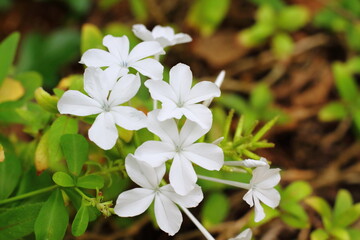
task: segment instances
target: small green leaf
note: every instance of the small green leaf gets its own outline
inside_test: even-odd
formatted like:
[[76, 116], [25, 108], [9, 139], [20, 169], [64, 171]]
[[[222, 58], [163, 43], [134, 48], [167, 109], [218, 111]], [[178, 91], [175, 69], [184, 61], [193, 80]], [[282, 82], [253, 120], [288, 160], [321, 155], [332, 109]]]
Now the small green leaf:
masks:
[[309, 226], [309, 220], [306, 212], [305, 211], [298, 203], [294, 202], [285, 202], [287, 203], [281, 205], [281, 208], [286, 211], [280, 215], [281, 219], [286, 223], [291, 226], [297, 228], [305, 228]]
[[332, 218], [332, 212], [330, 207], [328, 203], [323, 199], [319, 197], [315, 196], [314, 196], [306, 199], [305, 198], [305, 203], [312, 207], [322, 218], [325, 228], [327, 229], [330, 227]]
[[304, 181], [297, 181], [292, 183], [288, 186], [286, 188], [282, 193], [281, 196], [282, 196], [282, 200], [280, 204], [283, 202], [292, 201], [297, 201], [295, 202], [302, 200], [306, 197], [310, 195], [312, 192], [312, 188], [310, 184]]
[[316, 229], [318, 230], [313, 231], [310, 236], [311, 238], [311, 240], [327, 240], [329, 239], [329, 235], [328, 234], [325, 230], [321, 229]]
[[297, 30], [302, 27], [308, 22], [310, 15], [308, 9], [299, 5], [293, 5], [282, 9], [278, 15], [277, 16], [277, 20], [278, 26], [282, 29], [289, 31], [293, 31]]
[[353, 240], [349, 238], [351, 237], [350, 236], [349, 234], [345, 229], [339, 228], [334, 228], [330, 230], [330, 235], [334, 237], [335, 237], [336, 240]]
[[272, 39], [272, 43], [271, 41], [272, 46], [272, 50], [276, 57], [280, 59], [285, 59], [289, 57], [293, 52], [294, 48], [294, 44], [293, 40], [290, 35], [289, 35], [285, 33], [277, 33]]
[[345, 107], [343, 103], [335, 101], [333, 102], [331, 102], [326, 105], [319, 111], [318, 116], [320, 120], [325, 122], [332, 121], [338, 121], [344, 119], [349, 114]]
[[252, 91], [250, 97], [250, 102], [253, 107], [257, 109], [264, 109], [273, 101], [273, 97], [271, 92], [269, 88], [266, 84], [258, 84]]
[[52, 178], [55, 183], [60, 186], [65, 187], [71, 187], [75, 186], [73, 178], [71, 176], [64, 172], [56, 172], [53, 176]]
[[45, 110], [51, 113], [58, 113], [57, 104], [59, 98], [55, 96], [52, 96], [48, 93], [41, 87], [39, 87], [35, 92], [35, 98], [37, 103]]
[[34, 222], [43, 204], [44, 203], [36, 203], [34, 204], [29, 204], [20, 206], [13, 208], [11, 208], [0, 214], [0, 239], [9, 240], [21, 239], [23, 237], [28, 235], [34, 231]]
[[56, 189], [45, 203], [41, 209], [37, 218], [35, 222], [34, 231], [35, 229], [35, 235], [37, 240], [44, 240], [48, 239], [55, 240], [63, 240], [66, 230], [68, 224], [69, 218], [68, 212], [64, 204], [64, 203], [61, 191], [58, 189]]
[[1, 87], [3, 81], [7, 75], [10, 68], [13, 62], [16, 52], [17, 46], [19, 41], [20, 35], [18, 32], [14, 32], [0, 43], [0, 85]]
[[10, 196], [10, 195], [14, 190], [18, 183], [20, 178], [22, 169], [21, 168], [21, 163], [19, 159], [13, 154], [5, 150], [5, 156], [4, 161], [0, 162], [0, 200], [5, 199]]
[[101, 176], [97, 175], [84, 175], [86, 176], [82, 176], [77, 179], [77, 183], [76, 186], [89, 189], [99, 189], [103, 188], [104, 184], [104, 180]]
[[95, 48], [98, 49], [105, 49], [103, 45], [102, 44], [103, 35], [101, 32], [95, 25], [91, 24], [87, 23], [89, 24], [85, 24], [82, 26], [81, 35], [81, 53], [83, 53], [89, 49]]
[[343, 63], [338, 62], [333, 64], [332, 68], [335, 80], [335, 83], [338, 91], [342, 99], [343, 99], [349, 104], [353, 103], [356, 98], [357, 98], [358, 94], [358, 88], [355, 80], [352, 75], [347, 68]]
[[335, 202], [334, 211], [334, 217], [335, 219], [352, 207], [353, 203], [353, 200], [351, 195], [349, 191], [344, 189], [340, 189], [337, 194]]
[[360, 203], [357, 204], [349, 208], [343, 212], [338, 214], [338, 216], [334, 218], [334, 226], [343, 228], [347, 227], [353, 223], [360, 218]]
[[83, 234], [86, 230], [88, 225], [89, 220], [89, 216], [88, 207], [84, 205], [82, 205], [78, 211], [73, 221], [72, 226], [72, 234], [75, 236], [79, 236]]
[[347, 230], [349, 234], [351, 240], [360, 240], [360, 230], [358, 229], [349, 229]]
[[207, 197], [201, 210], [201, 213], [202, 221], [205, 227], [210, 227], [222, 222], [226, 217], [228, 215], [230, 207], [229, 201], [224, 193], [215, 193], [217, 192], [213, 193]]
[[87, 141], [82, 135], [76, 134], [66, 134], [61, 137], [60, 142], [61, 147], [64, 155], [66, 159], [69, 171], [73, 174], [75, 175], [79, 175], [82, 169], [82, 167], [84, 163], [88, 158], [89, 145]]

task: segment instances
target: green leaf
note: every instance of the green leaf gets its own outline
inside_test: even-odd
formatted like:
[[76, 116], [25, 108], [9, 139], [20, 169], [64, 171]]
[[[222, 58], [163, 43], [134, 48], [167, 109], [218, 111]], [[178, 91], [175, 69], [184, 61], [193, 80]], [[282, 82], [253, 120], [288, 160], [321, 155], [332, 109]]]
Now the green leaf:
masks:
[[355, 205], [354, 205], [338, 215], [338, 216], [334, 218], [334, 226], [343, 228], [346, 227], [347, 227], [353, 223], [360, 218], [360, 203], [359, 203]]
[[77, 181], [76, 186], [89, 189], [99, 189], [103, 188], [104, 184], [104, 180], [101, 176], [97, 175], [86, 175], [78, 178]]
[[61, 147], [64, 155], [66, 159], [69, 171], [74, 175], [79, 175], [82, 169], [82, 167], [84, 163], [88, 158], [89, 145], [87, 141], [82, 135], [76, 134], [66, 134], [61, 137], [60, 142]]
[[41, 207], [42, 207], [43, 203], [37, 203], [33, 204], [29, 204], [20, 206], [13, 208], [11, 208], [0, 214], [0, 239], [13, 240], [20, 239], [23, 237], [28, 235], [34, 231], [34, 224], [36, 217], [37, 217]]
[[309, 227], [309, 220], [306, 212], [305, 211], [298, 203], [294, 202], [285, 202], [287, 203], [281, 205], [281, 208], [286, 211], [280, 215], [281, 219], [286, 223], [291, 226], [296, 228], [300, 228], [300, 229]]
[[220, 223], [225, 219], [229, 212], [230, 206], [229, 200], [228, 200], [226, 195], [220, 192], [216, 193], [216, 192], [210, 195], [206, 198], [203, 206], [201, 210], [201, 214], [202, 222], [204, 226], [209, 228], [210, 227]]
[[334, 217], [335, 219], [345, 212], [353, 206], [353, 200], [351, 195], [349, 191], [344, 189], [340, 189], [337, 194], [335, 202], [334, 211]]
[[334, 237], [335, 237], [336, 240], [353, 240], [349, 238], [351, 237], [350, 236], [349, 234], [345, 229], [339, 228], [334, 228], [330, 230], [330, 235]]
[[146, 1], [142, 0], [131, 0], [130, 2], [129, 0], [131, 10], [137, 21], [142, 22], [146, 21], [146, 20], [148, 17], [148, 8], [146, 4]]
[[[63, 190], [70, 199], [73, 206], [78, 210], [79, 210], [82, 205], [82, 197], [78, 194], [80, 193], [76, 192], [73, 188], [64, 188]], [[88, 206], [89, 220], [89, 221], [93, 221], [97, 219], [98, 216], [100, 216], [100, 212], [97, 208], [92, 206]]]
[[356, 98], [357, 98], [358, 94], [358, 90], [356, 82], [352, 75], [344, 64], [338, 62], [333, 64], [332, 68], [335, 80], [335, 83], [338, 91], [342, 99], [343, 99], [349, 104], [353, 103]]
[[49, 130], [47, 149], [48, 148], [49, 163], [49, 167], [54, 170], [60, 170], [64, 169], [64, 165], [60, 162], [63, 156], [60, 145], [60, 140], [63, 135], [68, 134], [73, 134], [77, 133], [78, 129], [78, 125], [77, 120], [66, 116], [60, 116], [51, 126]]
[[238, 36], [240, 43], [246, 47], [254, 47], [264, 43], [268, 37], [269, 37], [274, 33], [275, 29], [274, 25], [266, 23], [267, 22], [261, 22], [257, 23], [251, 27], [240, 32]]
[[309, 12], [307, 8], [299, 5], [293, 5], [282, 9], [278, 15], [277, 16], [277, 22], [279, 27], [284, 30], [291, 31], [295, 31], [299, 29], [305, 25], [308, 21], [310, 16]]
[[252, 91], [250, 97], [250, 102], [253, 107], [257, 109], [264, 109], [273, 101], [273, 97], [271, 92], [269, 88], [266, 84], [258, 84]]
[[315, 210], [322, 218], [325, 228], [327, 229], [331, 227], [332, 213], [331, 209], [328, 203], [323, 199], [319, 197], [315, 196], [314, 196], [306, 199], [305, 198], [305, 203], [307, 204]]
[[45, 203], [41, 209], [39, 214], [35, 222], [35, 227], [34, 227], [36, 239], [39, 240], [44, 240], [48, 239], [55, 240], [62, 240], [65, 234], [69, 219], [69, 215], [64, 203], [61, 191], [58, 189], [56, 189]]
[[53, 176], [52, 178], [55, 183], [60, 186], [65, 187], [71, 187], [75, 186], [73, 178], [71, 176], [64, 172], [56, 172]]
[[216, 0], [196, 0], [192, 5], [188, 13], [187, 20], [190, 25], [195, 27], [199, 29], [202, 35], [208, 36], [212, 34], [217, 27], [222, 21], [225, 17], [230, 5], [230, 0], [224, 0], [220, 1]]
[[348, 229], [348, 232], [351, 240], [360, 240], [360, 230], [358, 229]]
[[319, 111], [318, 116], [320, 120], [325, 122], [332, 121], [338, 121], [344, 119], [348, 114], [348, 112], [343, 103], [335, 101], [333, 102], [331, 102], [326, 105]]
[[277, 33], [272, 39], [272, 43], [271, 41], [272, 47], [272, 51], [278, 59], [285, 59], [289, 57], [293, 52], [294, 48], [294, 44], [293, 40], [289, 34], [283, 33]]
[[0, 162], [0, 200], [9, 197], [14, 190], [18, 183], [20, 178], [22, 169], [21, 168], [21, 162], [16, 156], [9, 152], [5, 150], [5, 158], [3, 162]]
[[16, 53], [17, 46], [19, 41], [20, 35], [18, 32], [14, 32], [9, 36], [1, 42], [0, 47], [0, 85], [1, 87], [3, 81], [7, 75], [12, 64]]
[[72, 226], [72, 234], [75, 236], [79, 236], [83, 234], [86, 230], [88, 225], [89, 220], [89, 216], [88, 207], [84, 205], [82, 205], [78, 211], [73, 221]]
[[328, 234], [325, 230], [321, 229], [316, 229], [318, 230], [313, 231], [310, 236], [311, 240], [327, 240], [329, 239], [329, 235]]
[[40, 87], [36, 89], [35, 94], [35, 98], [37, 103], [45, 110], [51, 113], [58, 113], [57, 104], [59, 98], [55, 96], [52, 96], [48, 93], [41, 87]]
[[282, 200], [280, 204], [285, 203], [289, 201], [297, 201], [295, 202], [302, 200], [306, 197], [310, 195], [312, 192], [312, 188], [310, 184], [304, 181], [296, 181], [287, 186], [285, 190], [283, 190], [281, 194], [281, 198]]
[[105, 48], [102, 44], [103, 35], [101, 32], [95, 25], [87, 23], [82, 26], [81, 35], [81, 52], [82, 54], [89, 49], [95, 48], [98, 49], [105, 49]]

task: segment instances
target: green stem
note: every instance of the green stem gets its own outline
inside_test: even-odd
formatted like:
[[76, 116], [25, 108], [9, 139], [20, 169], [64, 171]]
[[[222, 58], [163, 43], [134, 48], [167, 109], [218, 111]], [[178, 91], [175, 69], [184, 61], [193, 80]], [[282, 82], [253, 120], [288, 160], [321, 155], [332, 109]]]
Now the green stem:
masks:
[[52, 186], [40, 189], [30, 192], [13, 197], [7, 199], [1, 200], [0, 201], [0, 205], [23, 199], [36, 195], [51, 191], [52, 190], [56, 189], [58, 186], [56, 185], [54, 185]]
[[91, 198], [86, 195], [78, 188], [74, 188], [76, 192], [77, 191], [82, 197], [83, 198], [92, 203], [93, 202], [93, 198]]

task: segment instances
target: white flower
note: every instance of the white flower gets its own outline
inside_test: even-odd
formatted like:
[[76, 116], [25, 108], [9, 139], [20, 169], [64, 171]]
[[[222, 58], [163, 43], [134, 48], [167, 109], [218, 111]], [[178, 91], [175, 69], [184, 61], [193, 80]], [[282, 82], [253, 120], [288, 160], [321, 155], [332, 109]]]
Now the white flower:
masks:
[[159, 26], [159, 25], [154, 27], [152, 31], [150, 31], [142, 24], [138, 24], [134, 25], [132, 30], [137, 37], [144, 41], [156, 41], [160, 43], [163, 48], [174, 45], [188, 42], [192, 41], [192, 38], [187, 34], [181, 33], [175, 34], [173, 28], [166, 26], [167, 27]]
[[280, 201], [280, 195], [278, 191], [274, 187], [279, 183], [280, 179], [280, 175], [279, 173], [280, 169], [276, 168], [277, 169], [269, 169], [270, 167], [267, 163], [265, 166], [261, 166], [257, 167], [253, 170], [253, 176], [251, 180], [250, 179], [250, 184], [249, 191], [245, 194], [243, 198], [251, 207], [255, 205], [255, 222], [261, 221], [265, 216], [264, 210], [260, 203], [260, 201], [269, 207], [274, 208], [278, 206]]
[[137, 130], [146, 126], [146, 117], [144, 113], [128, 106], [118, 106], [128, 101], [136, 94], [140, 86], [140, 77], [137, 75], [129, 74], [124, 76], [117, 81], [110, 93], [105, 86], [107, 82], [107, 75], [101, 69], [88, 67], [85, 71], [84, 76], [84, 89], [88, 94], [88, 96], [78, 91], [72, 90], [67, 90], [58, 102], [58, 109], [61, 114], [70, 114], [78, 116], [86, 116], [95, 114], [99, 114], [96, 118], [88, 133], [90, 140], [94, 142], [100, 147], [106, 150], [111, 149], [115, 144], [118, 137], [118, 132], [115, 124], [129, 130]]
[[251, 229], [248, 228], [246, 229], [234, 238], [230, 238], [229, 240], [251, 240], [252, 236], [252, 233]]
[[264, 158], [260, 158], [260, 160], [248, 159], [246, 159], [242, 161], [226, 161], [225, 160], [224, 165], [231, 166], [238, 166], [250, 168], [258, 167], [263, 166], [269, 165], [266, 159]]
[[224, 157], [222, 149], [215, 144], [205, 143], [193, 143], [199, 138], [209, 131], [209, 129], [204, 129], [194, 122], [187, 120], [179, 133], [176, 123], [174, 119], [166, 120], [161, 122], [158, 119], [159, 110], [154, 110], [148, 114], [148, 130], [160, 137], [161, 141], [148, 141], [139, 146], [135, 152], [135, 156], [140, 160], [145, 161], [154, 167], [161, 166], [166, 161], [172, 159], [173, 160], [169, 175], [170, 183], [178, 194], [185, 195], [189, 193], [194, 187], [197, 180], [197, 176], [193, 168], [192, 163], [194, 163], [208, 170], [218, 170], [223, 166]]
[[163, 67], [156, 59], [146, 58], [163, 52], [163, 50], [159, 43], [155, 41], [143, 42], [136, 45], [129, 53], [129, 41], [127, 36], [115, 37], [108, 35], [103, 38], [103, 45], [108, 48], [109, 52], [99, 49], [90, 49], [85, 52], [82, 57], [80, 63], [84, 64], [89, 67], [108, 67], [105, 71], [114, 84], [118, 77], [122, 76], [128, 73], [128, 68], [130, 67], [135, 69], [142, 74], [153, 79], [162, 79]]
[[197, 103], [210, 98], [220, 96], [220, 90], [214, 83], [207, 81], [202, 81], [191, 88], [192, 82], [192, 73], [189, 66], [180, 63], [170, 69], [170, 85], [164, 81], [149, 80], [145, 82], [145, 86], [148, 88], [153, 99], [158, 100], [162, 102], [162, 108], [158, 117], [160, 121], [162, 121], [173, 118], [179, 119], [184, 115], [189, 119], [199, 124], [204, 129], [210, 128], [212, 121], [212, 112], [205, 106]]
[[[219, 90], [224, 80], [225, 76], [225, 72], [226, 71], [222, 70], [217, 77], [215, 81], [215, 85], [219, 87]], [[211, 98], [206, 100], [203, 102], [203, 106], [204, 105], [208, 107], [211, 103], [213, 99], [214, 98]]]
[[174, 235], [180, 228], [182, 221], [182, 215], [179, 209], [176, 205], [177, 204], [184, 208], [196, 207], [203, 200], [203, 195], [200, 187], [196, 186], [187, 196], [181, 196], [174, 192], [173, 188], [169, 185], [159, 187], [160, 182], [164, 175], [166, 170], [164, 165], [154, 168], [144, 162], [138, 161], [133, 155], [129, 154], [125, 161], [126, 170], [130, 178], [141, 187], [126, 191], [119, 195], [114, 208], [115, 213], [119, 216], [124, 217], [129, 217], [138, 215], [144, 212], [154, 200], [154, 207], [156, 220], [160, 228], [161, 229], [170, 235]]

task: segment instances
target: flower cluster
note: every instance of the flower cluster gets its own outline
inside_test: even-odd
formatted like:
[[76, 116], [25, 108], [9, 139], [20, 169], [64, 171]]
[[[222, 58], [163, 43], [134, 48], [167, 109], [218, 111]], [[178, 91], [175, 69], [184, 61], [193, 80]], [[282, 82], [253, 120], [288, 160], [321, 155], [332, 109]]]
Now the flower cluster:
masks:
[[[80, 116], [97, 115], [88, 133], [89, 139], [102, 149], [108, 150], [114, 147], [118, 138], [117, 126], [130, 130], [146, 128], [160, 139], [144, 142], [132, 153], [125, 158], [125, 168], [128, 175], [139, 187], [120, 193], [113, 211], [119, 216], [124, 217], [136, 216], [144, 212], [154, 202], [155, 217], [159, 227], [170, 235], [174, 235], [180, 228], [182, 221], [180, 209], [192, 218], [187, 208], [196, 207], [203, 199], [202, 189], [197, 185], [197, 178], [225, 183], [248, 189], [243, 199], [251, 206], [255, 205], [256, 221], [260, 220], [265, 216], [260, 201], [271, 207], [277, 207], [280, 198], [278, 192], [273, 188], [280, 180], [279, 169], [270, 169], [266, 161], [246, 160], [241, 163], [246, 167], [256, 167], [253, 172], [253, 177], [249, 184], [239, 183], [197, 175], [193, 167], [193, 163], [205, 169], [219, 171], [226, 164], [235, 164], [231, 162], [224, 162], [223, 149], [214, 143], [196, 142], [212, 128], [212, 113], [208, 107], [214, 97], [220, 97], [220, 86], [225, 73], [221, 73], [215, 83], [204, 81], [193, 85], [193, 77], [189, 66], [179, 63], [170, 69], [169, 82], [163, 80], [163, 67], [158, 60], [158, 56], [165, 53], [162, 48], [191, 41], [187, 34], [175, 34], [172, 28], [157, 26], [151, 32], [142, 25], [134, 25], [133, 30], [136, 36], [145, 41], [136, 46], [130, 51], [127, 36], [117, 37], [109, 35], [104, 37], [103, 44], [109, 50], [89, 49], [83, 54], [80, 63], [87, 65], [84, 75], [84, 90], [87, 94], [73, 90], [66, 91], [58, 103], [59, 113]], [[137, 93], [141, 85], [140, 74], [149, 78], [144, 83], [154, 101], [161, 101], [161, 108], [152, 110], [147, 115], [131, 106], [130, 101]], [[251, 234], [248, 229], [244, 234], [240, 235], [235, 239], [251, 239]], [[163, 181], [166, 171], [166, 165], [169, 166], [169, 184]], [[129, 68], [136, 70], [138, 74], [129, 74]], [[196, 223], [202, 233], [207, 232]], [[211, 234], [205, 233], [208, 239], [212, 239]]]

